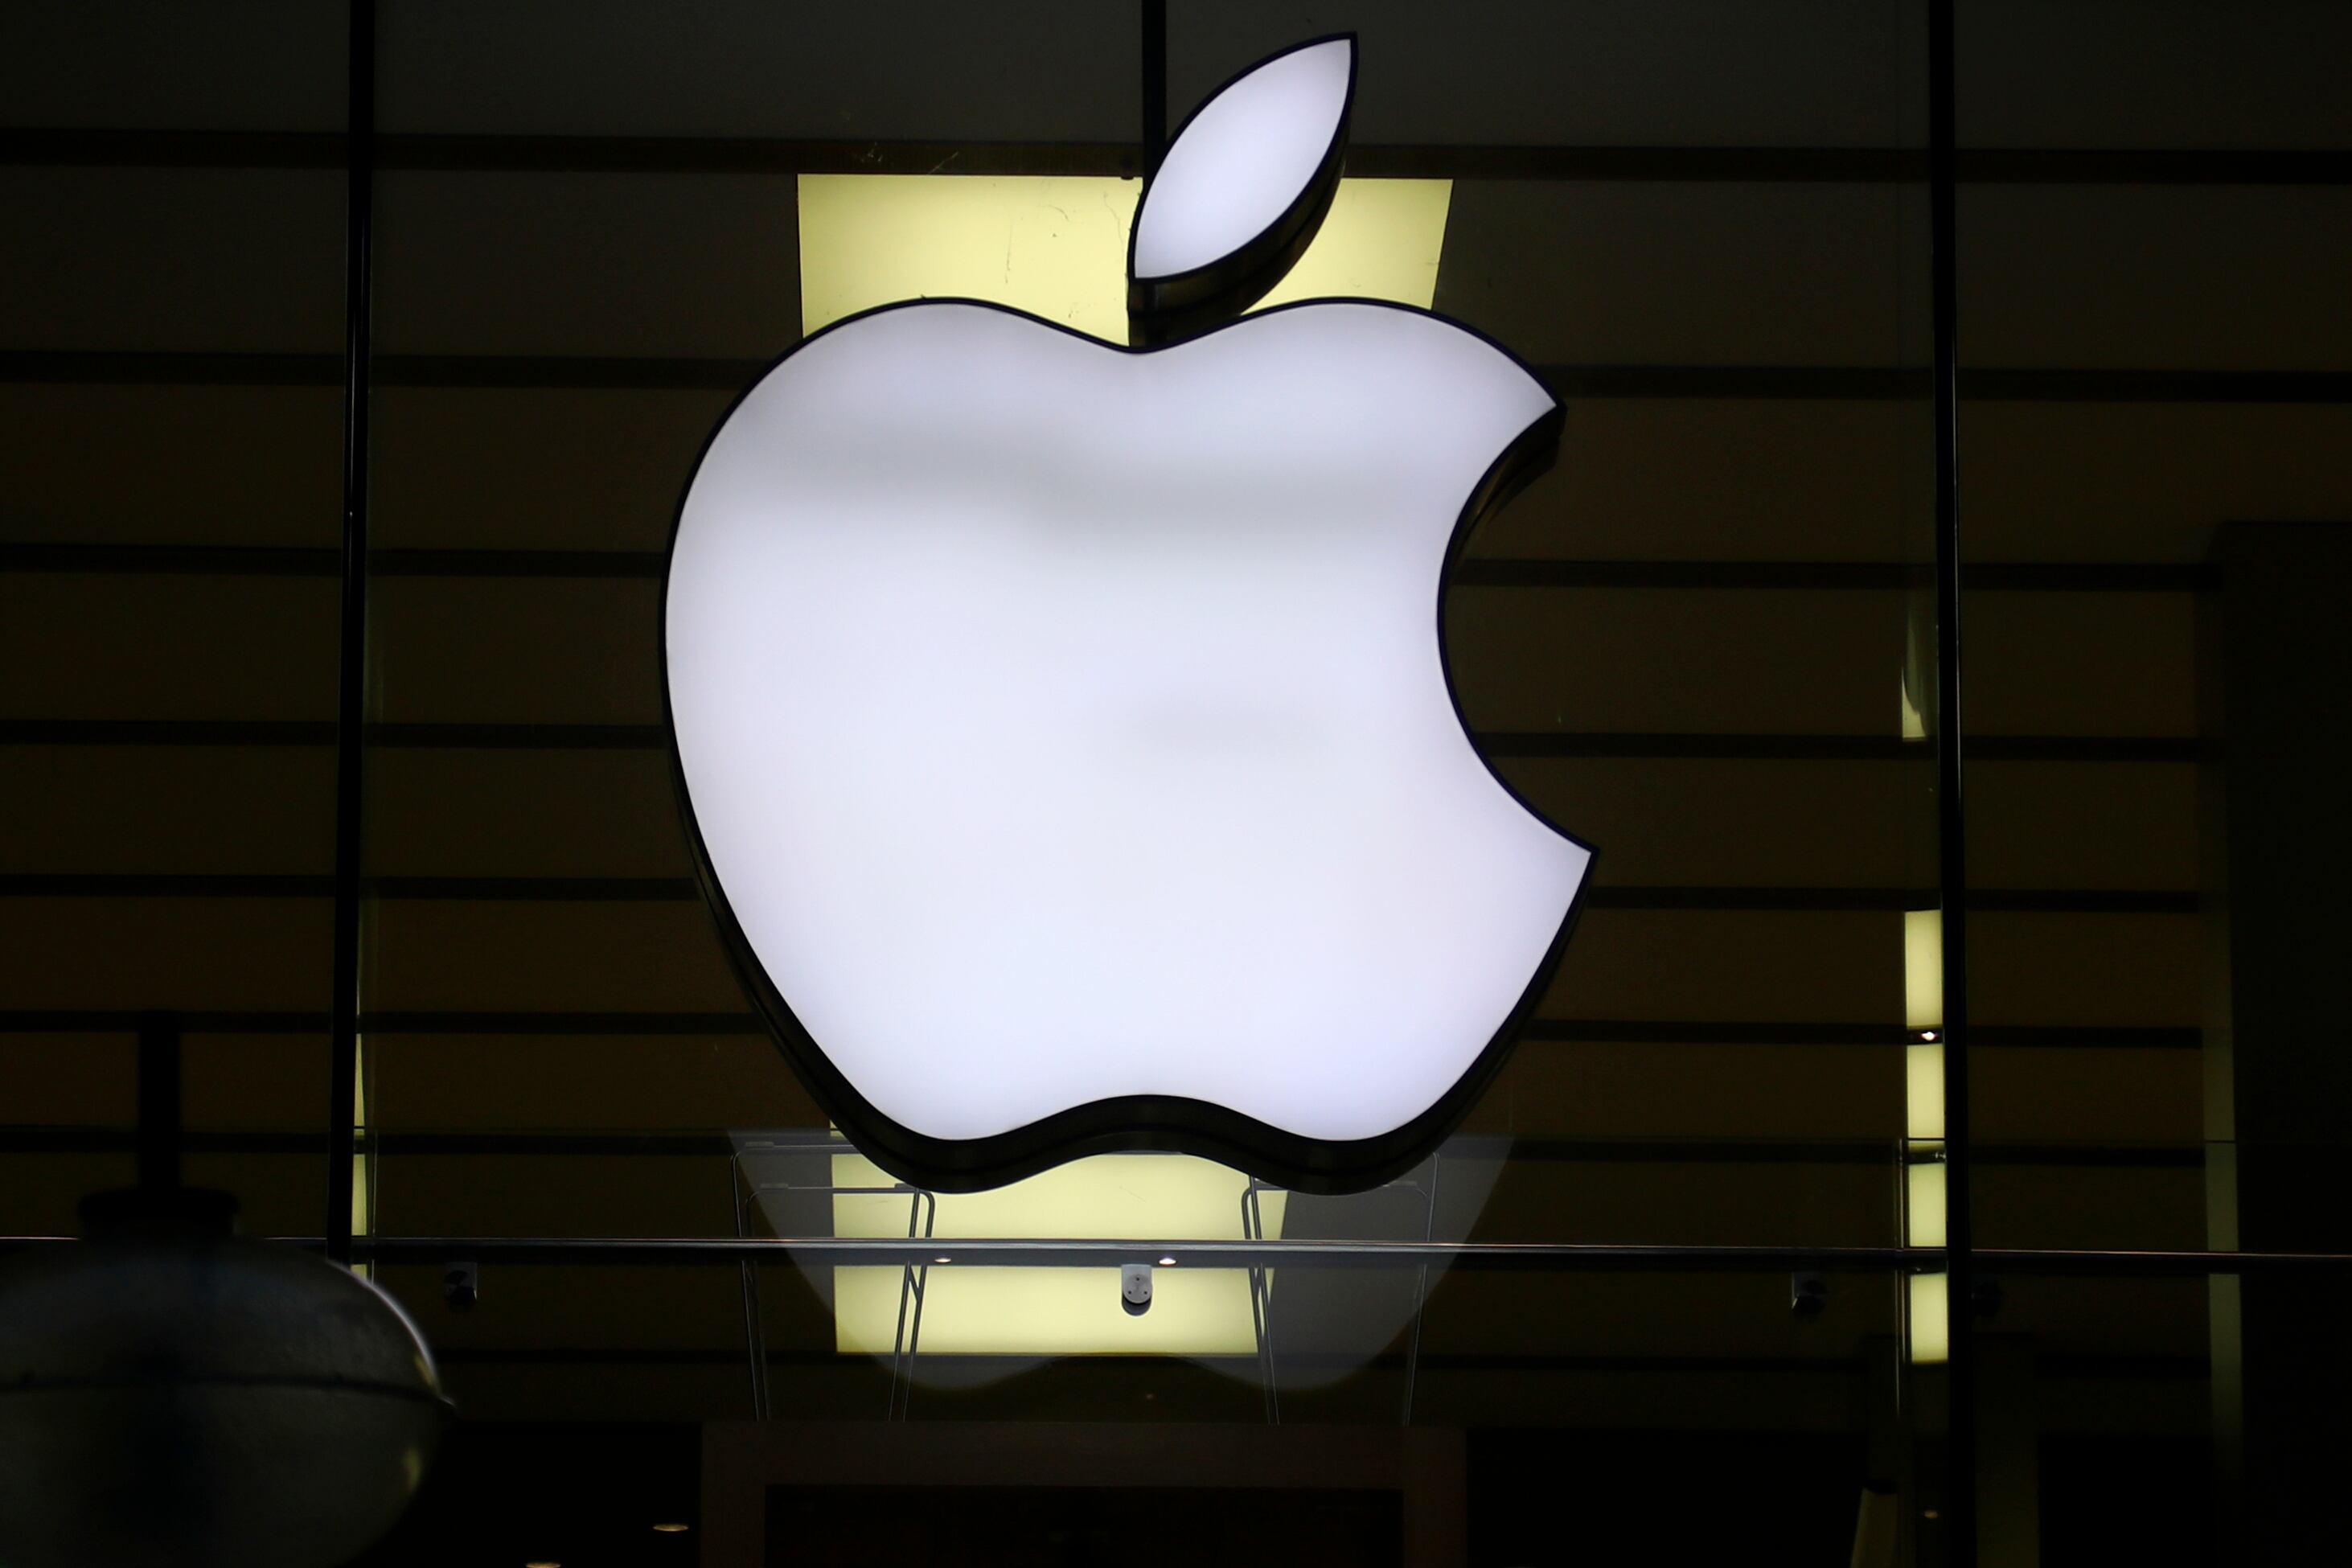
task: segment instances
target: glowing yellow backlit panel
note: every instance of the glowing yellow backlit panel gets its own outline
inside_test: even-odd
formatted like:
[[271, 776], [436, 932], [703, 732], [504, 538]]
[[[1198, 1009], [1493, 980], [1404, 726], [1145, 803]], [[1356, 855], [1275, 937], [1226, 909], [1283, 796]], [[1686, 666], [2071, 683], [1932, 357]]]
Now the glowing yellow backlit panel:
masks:
[[[1006, 304], [1115, 343], [1127, 342], [1125, 258], [1141, 183], [1108, 177], [1003, 177], [946, 175], [801, 175], [798, 194], [803, 332], [881, 304], [919, 298], [962, 297]], [[1357, 296], [1432, 307], [1452, 187], [1446, 180], [1344, 180], [1315, 241], [1288, 276], [1258, 308], [1300, 299]]]
[[1254, 309], [1264, 309], [1297, 300], [1349, 297], [1383, 300], [1432, 309], [1451, 194], [1450, 180], [1343, 180], [1315, 241], [1289, 273]]
[[1916, 1044], [1906, 1047], [1906, 1137], [1916, 1140], [1942, 1140], [1945, 1131], [1943, 1086], [1944, 1053], [1941, 1044]]
[[1910, 1361], [1915, 1364], [1942, 1364], [1949, 1360], [1950, 1330], [1947, 1276], [1939, 1275], [1912, 1275], [1907, 1278], [1907, 1331]]
[[[1246, 1270], [1155, 1267], [1153, 1302], [1148, 1313], [1131, 1318], [1120, 1306], [1118, 1268], [1061, 1269], [974, 1267], [961, 1262], [929, 1268], [918, 1353], [1021, 1355], [1126, 1354], [1246, 1355], [1256, 1350]], [[932, 1237], [940, 1256], [954, 1258], [956, 1241], [976, 1238], [1131, 1239], [1138, 1242], [1136, 1262], [1156, 1263], [1160, 1246], [1186, 1241], [1240, 1239], [1245, 1175], [1211, 1162], [1185, 1155], [1123, 1154], [1087, 1158], [991, 1192], [940, 1194]], [[853, 1267], [835, 1269], [836, 1347], [842, 1352], [889, 1355], [896, 1342], [904, 1271], [895, 1267]], [[910, 1196], [887, 1193], [836, 1194], [832, 1203], [836, 1237], [906, 1237]], [[844, 1153], [832, 1159], [836, 1187], [888, 1186], [892, 1179], [863, 1156]], [[1259, 1200], [1266, 1237], [1279, 1238], [1286, 1194], [1268, 1190]]]
[[1942, 1248], [1948, 1241], [1946, 1165], [1928, 1159], [1905, 1165], [1906, 1212], [1906, 1239], [1908, 1246]]
[[1905, 970], [1906, 1026], [1913, 1031], [1941, 1030], [1943, 1019], [1943, 988], [1941, 911], [1931, 910], [1905, 912]]

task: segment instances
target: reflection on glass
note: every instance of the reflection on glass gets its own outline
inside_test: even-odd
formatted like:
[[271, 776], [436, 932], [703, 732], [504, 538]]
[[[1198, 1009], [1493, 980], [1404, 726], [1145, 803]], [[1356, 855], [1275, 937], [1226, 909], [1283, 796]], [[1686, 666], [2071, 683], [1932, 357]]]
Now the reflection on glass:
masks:
[[[910, 1221], [937, 1242], [949, 1265], [927, 1269], [917, 1353], [1045, 1356], [1095, 1354], [1255, 1355], [1256, 1344], [1246, 1270], [1158, 1268], [1150, 1310], [1133, 1315], [1121, 1307], [1118, 1267], [1060, 1269], [977, 1266], [953, 1261], [953, 1241], [972, 1238], [1133, 1239], [1156, 1243], [1139, 1249], [1138, 1262], [1155, 1262], [1160, 1241], [1244, 1239], [1248, 1178], [1237, 1171], [1198, 1157], [1144, 1153], [1092, 1156], [989, 1192], [929, 1195], [908, 1191], [863, 1155], [844, 1152], [832, 1158], [834, 1235], [886, 1238], [908, 1236]], [[902, 1268], [856, 1266], [833, 1271], [836, 1346], [841, 1352], [892, 1353], [902, 1332]], [[1279, 1238], [1287, 1194], [1268, 1189], [1257, 1203], [1267, 1237]]]
[[[835, 1351], [885, 1361], [908, 1380], [930, 1386], [973, 1386], [996, 1382], [1050, 1358], [1099, 1355], [1180, 1355], [1242, 1380], [1307, 1388], [1341, 1380], [1393, 1345], [1444, 1273], [1444, 1264], [1387, 1268], [1220, 1268], [1186, 1267], [1184, 1243], [1295, 1239], [1457, 1243], [1469, 1237], [1509, 1151], [1508, 1139], [1458, 1137], [1405, 1176], [1367, 1193], [1328, 1197], [1269, 1188], [1228, 1167], [1192, 1156], [1147, 1152], [1094, 1156], [986, 1193], [934, 1194], [900, 1184], [829, 1131], [783, 1130], [733, 1132], [743, 1192], [774, 1236], [923, 1240], [921, 1264], [836, 1266], [827, 1258], [793, 1254], [808, 1283], [834, 1314]], [[1151, 1305], [1139, 1315], [1122, 1308], [1119, 1267], [987, 1266], [960, 1258], [956, 1243], [978, 1238], [1132, 1241], [1132, 1264], [1153, 1268]]]

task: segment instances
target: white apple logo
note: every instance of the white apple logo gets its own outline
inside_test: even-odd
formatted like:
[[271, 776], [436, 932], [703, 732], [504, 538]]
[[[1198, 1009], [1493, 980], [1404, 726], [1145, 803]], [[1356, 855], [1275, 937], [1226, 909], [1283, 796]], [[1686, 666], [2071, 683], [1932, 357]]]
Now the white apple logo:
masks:
[[1355, 66], [1352, 38], [1277, 55], [1213, 97], [1178, 136], [1137, 217], [1131, 290], [1141, 349], [1109, 346], [1015, 311], [970, 301], [910, 302], [849, 318], [798, 344], [736, 403], [709, 443], [679, 511], [663, 605], [667, 690], [682, 795], [706, 889], [747, 984], [826, 1110], [878, 1163], [927, 1186], [969, 1189], [1108, 1147], [1182, 1148], [1298, 1186], [1336, 1191], [1381, 1180], [1427, 1154], [1492, 1075], [1563, 943], [1591, 852], [1524, 807], [1481, 760], [1455, 710], [1442, 657], [1440, 584], [1466, 527], [1551, 449], [1559, 415], [1552, 395], [1503, 350], [1437, 316], [1385, 302], [1314, 301], [1232, 321], [1305, 247], [1335, 184]]

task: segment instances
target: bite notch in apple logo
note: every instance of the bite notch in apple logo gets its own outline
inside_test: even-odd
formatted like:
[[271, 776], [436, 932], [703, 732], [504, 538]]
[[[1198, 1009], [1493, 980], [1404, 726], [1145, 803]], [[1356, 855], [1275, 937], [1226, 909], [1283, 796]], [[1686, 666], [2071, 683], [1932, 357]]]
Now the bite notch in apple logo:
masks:
[[1444, 661], [1443, 584], [1470, 528], [1552, 459], [1562, 414], [1551, 393], [1507, 351], [1434, 313], [1385, 301], [1315, 300], [1244, 316], [1307, 247], [1335, 195], [1356, 72], [1354, 38], [1302, 44], [1239, 76], [1194, 111], [1145, 188], [1129, 248], [1130, 346], [1110, 345], [1013, 310], [974, 300], [910, 300], [842, 320], [794, 346], [735, 402], [706, 445], [678, 510], [662, 597], [665, 691], [678, 792], [703, 888], [744, 985], [820, 1106], [875, 1161], [918, 1185], [969, 1191], [1108, 1149], [1181, 1149], [1306, 1191], [1373, 1186], [1426, 1157], [1489, 1082], [1559, 958], [1586, 883], [1592, 851], [1526, 806], [1480, 755], [1455, 704]]

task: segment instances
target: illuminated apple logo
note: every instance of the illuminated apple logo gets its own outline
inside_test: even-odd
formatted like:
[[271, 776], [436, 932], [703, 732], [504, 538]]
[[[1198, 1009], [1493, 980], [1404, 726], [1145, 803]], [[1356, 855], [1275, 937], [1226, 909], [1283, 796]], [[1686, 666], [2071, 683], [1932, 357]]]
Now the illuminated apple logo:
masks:
[[663, 605], [667, 700], [681, 793], [705, 887], [748, 987], [824, 1110], [877, 1162], [921, 1185], [968, 1190], [1108, 1148], [1174, 1148], [1218, 1158], [1284, 1184], [1328, 1191], [1375, 1184], [1426, 1155], [1493, 1075], [1563, 943], [1591, 853], [1524, 807], [1480, 758], [1451, 698], [1440, 623], [1443, 577], [1470, 525], [1550, 458], [1560, 415], [1551, 394], [1505, 351], [1436, 315], [1384, 302], [1317, 300], [1234, 320], [1304, 251], [1336, 188], [1354, 76], [1354, 40], [1343, 37], [1275, 56], [1209, 100], [1174, 141], [1137, 215], [1129, 273], [1136, 347], [1111, 346], [1021, 313], [974, 301], [912, 301], [849, 318], [798, 344], [737, 401], [709, 441], [680, 508]]

